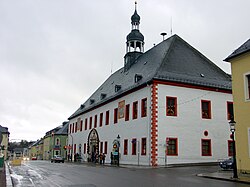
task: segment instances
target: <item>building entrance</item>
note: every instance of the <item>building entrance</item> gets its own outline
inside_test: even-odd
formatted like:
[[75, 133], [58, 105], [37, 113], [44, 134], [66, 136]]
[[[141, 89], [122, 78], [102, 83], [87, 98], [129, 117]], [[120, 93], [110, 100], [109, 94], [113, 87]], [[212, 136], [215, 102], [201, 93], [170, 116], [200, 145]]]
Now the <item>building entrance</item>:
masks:
[[95, 162], [97, 161], [99, 153], [99, 137], [97, 132], [96, 129], [92, 129], [89, 134], [88, 139], [88, 143], [87, 152], [89, 156], [88, 159], [88, 161]]

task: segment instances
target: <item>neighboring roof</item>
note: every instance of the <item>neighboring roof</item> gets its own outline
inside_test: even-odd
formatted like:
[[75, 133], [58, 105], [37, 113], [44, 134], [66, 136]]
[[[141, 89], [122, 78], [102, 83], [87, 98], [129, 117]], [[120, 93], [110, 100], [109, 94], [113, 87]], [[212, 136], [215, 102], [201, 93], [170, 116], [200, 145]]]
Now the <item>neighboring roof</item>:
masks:
[[4, 127], [0, 125], [0, 132], [2, 132], [4, 134], [9, 134], [8, 129], [7, 127]]
[[[217, 88], [231, 91], [231, 80], [229, 76], [212, 62], [191, 46], [177, 35], [174, 35], [165, 40], [138, 57], [134, 64], [126, 71], [122, 68], [118, 70], [109, 77], [90, 97], [78, 110], [69, 117], [69, 120], [109, 100], [120, 96], [128, 91], [146, 84], [153, 80], [161, 80], [200, 86]], [[135, 76], [140, 74], [141, 80], [135, 83]], [[120, 87], [119, 91], [115, 90], [116, 85]], [[104, 99], [101, 95], [105, 95]]]
[[69, 122], [67, 121], [68, 122], [63, 122], [62, 125], [59, 126], [45, 133], [47, 134], [44, 136], [49, 136], [53, 133], [57, 135], [67, 135], [68, 133], [68, 128]]
[[223, 61], [225, 61], [229, 62], [230, 60], [238, 56], [250, 51], [250, 39], [247, 40], [247, 41], [238, 48], [230, 55]]

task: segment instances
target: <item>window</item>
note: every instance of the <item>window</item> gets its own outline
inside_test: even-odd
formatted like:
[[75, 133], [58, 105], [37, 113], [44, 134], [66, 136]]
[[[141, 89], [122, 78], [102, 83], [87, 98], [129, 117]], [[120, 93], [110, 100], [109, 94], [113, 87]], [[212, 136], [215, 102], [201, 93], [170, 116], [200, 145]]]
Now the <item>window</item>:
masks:
[[131, 105], [127, 104], [125, 110], [125, 121], [128, 121], [129, 119], [129, 110], [130, 106]]
[[107, 149], [108, 143], [109, 142], [105, 141], [104, 150], [104, 154], [107, 154]]
[[89, 129], [92, 129], [92, 117], [90, 117], [89, 124]]
[[72, 133], [76, 132], [75, 131], [75, 124], [73, 123]]
[[83, 121], [81, 119], [80, 126], [80, 131], [82, 131]]
[[106, 111], [106, 116], [105, 125], [109, 125], [109, 111]]
[[136, 155], [136, 151], [137, 141], [135, 137], [133, 140], [132, 138], [132, 155]]
[[167, 155], [172, 156], [178, 156], [178, 139], [176, 138], [166, 138], [167, 148]]
[[138, 113], [138, 101], [137, 101], [133, 103], [133, 119], [137, 119]]
[[142, 138], [141, 141], [141, 155], [146, 155], [146, 138]]
[[202, 146], [202, 156], [212, 156], [211, 147], [211, 140], [209, 139], [203, 139], [201, 140]]
[[114, 111], [114, 123], [115, 125], [118, 121], [118, 108], [115, 108]]
[[211, 102], [206, 100], [202, 100], [201, 102], [202, 114], [202, 118], [207, 119], [211, 119]]
[[166, 97], [166, 107], [167, 105], [166, 114], [168, 116], [177, 116], [177, 98], [175, 97]]
[[97, 126], [97, 115], [95, 115], [94, 122], [94, 128], [98, 127]]
[[70, 130], [70, 134], [72, 129], [72, 124], [70, 124], [70, 129], [69, 127]]
[[250, 74], [246, 74], [248, 75], [245, 75], [245, 83], [246, 81], [245, 86], [246, 84], [245, 91], [245, 96], [248, 101], [250, 98]]
[[89, 119], [85, 118], [85, 130], [87, 130], [87, 126], [88, 120]]
[[233, 141], [232, 140], [228, 140], [228, 156], [233, 156]]
[[102, 127], [103, 121], [103, 113], [100, 113], [100, 119], [99, 126]]
[[234, 102], [227, 102], [227, 119], [229, 120], [234, 119], [233, 103]]
[[146, 117], [147, 115], [147, 98], [145, 98], [141, 100], [141, 117]]
[[103, 142], [100, 142], [100, 153], [103, 153]]
[[124, 155], [127, 155], [128, 153], [128, 140], [126, 139], [124, 139]]
[[60, 139], [58, 137], [56, 140], [56, 145], [60, 145]]
[[76, 144], [74, 144], [74, 152], [73, 152], [75, 155], [76, 151]]

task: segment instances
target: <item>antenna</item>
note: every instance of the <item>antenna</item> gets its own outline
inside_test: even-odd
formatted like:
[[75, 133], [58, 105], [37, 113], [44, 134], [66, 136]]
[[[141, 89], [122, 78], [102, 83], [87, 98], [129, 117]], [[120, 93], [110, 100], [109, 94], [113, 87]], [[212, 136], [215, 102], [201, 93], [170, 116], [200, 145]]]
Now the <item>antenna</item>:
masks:
[[171, 23], [170, 27], [171, 25], [171, 32], [170, 30], [171, 34], [172, 37], [172, 17], [171, 15], [171, 20], [169, 21], [171, 21], [170, 25]]
[[167, 34], [168, 33], [162, 32], [164, 33], [159, 34], [163, 36], [163, 42], [165, 38], [165, 37]]

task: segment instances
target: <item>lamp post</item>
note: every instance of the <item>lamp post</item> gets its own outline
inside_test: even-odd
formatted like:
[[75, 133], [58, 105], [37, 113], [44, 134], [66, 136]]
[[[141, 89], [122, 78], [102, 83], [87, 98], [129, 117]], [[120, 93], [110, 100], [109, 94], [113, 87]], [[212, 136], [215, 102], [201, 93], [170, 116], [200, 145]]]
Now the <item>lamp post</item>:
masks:
[[237, 170], [236, 155], [235, 139], [234, 137], [235, 129], [236, 122], [232, 119], [231, 119], [229, 123], [230, 127], [230, 131], [232, 132], [233, 148], [233, 178], [238, 178]]
[[117, 166], [119, 166], [119, 158], [120, 160], [119, 156], [120, 157], [119, 153], [120, 141], [120, 137], [118, 133], [117, 140], [118, 145], [117, 146], [118, 150], [117, 148], [118, 152], [117, 162]]

